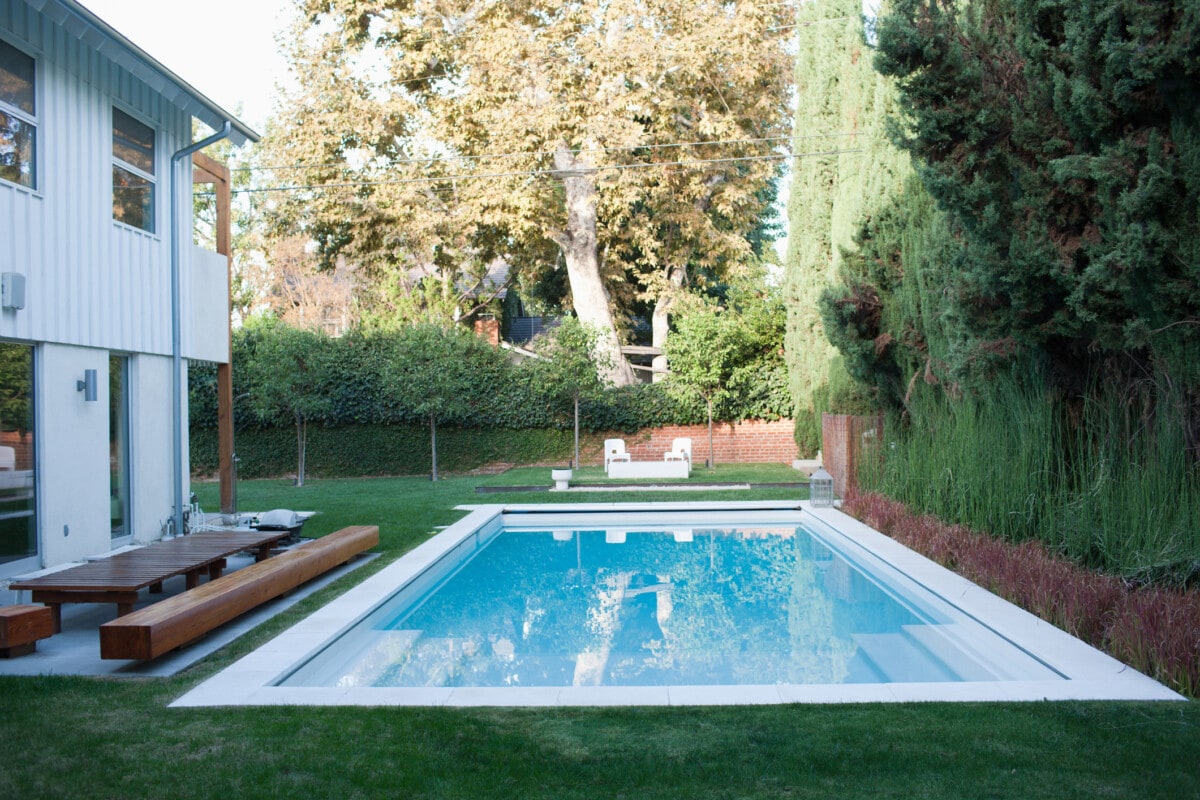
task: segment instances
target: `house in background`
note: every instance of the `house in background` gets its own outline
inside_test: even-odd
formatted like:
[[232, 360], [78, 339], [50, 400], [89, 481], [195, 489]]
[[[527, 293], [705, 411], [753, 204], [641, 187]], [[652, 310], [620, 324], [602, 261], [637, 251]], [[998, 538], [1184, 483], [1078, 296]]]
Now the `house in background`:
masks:
[[192, 245], [192, 135], [194, 118], [240, 145], [258, 135], [73, 0], [0, 0], [0, 578], [72, 561], [130, 542], [157, 539], [181, 513], [187, 484], [186, 362], [191, 359], [228, 363], [228, 259]]

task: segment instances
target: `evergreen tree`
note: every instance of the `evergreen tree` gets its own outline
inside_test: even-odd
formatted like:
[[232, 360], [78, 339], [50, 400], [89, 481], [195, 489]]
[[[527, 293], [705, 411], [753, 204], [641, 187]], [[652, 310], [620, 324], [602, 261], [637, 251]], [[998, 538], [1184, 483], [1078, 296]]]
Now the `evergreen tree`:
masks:
[[871, 68], [871, 52], [864, 39], [861, 3], [854, 0], [820, 0], [802, 5], [798, 13], [799, 49], [796, 66], [797, 104], [794, 146], [795, 152], [834, 151], [829, 155], [794, 160], [789, 209], [789, 247], [784, 284], [789, 308], [787, 351], [791, 389], [795, 403], [796, 436], [802, 452], [813, 453], [819, 448], [820, 414], [829, 409], [830, 367], [840, 369], [836, 349], [826, 340], [818, 303], [822, 291], [835, 281], [845, 251], [854, 249], [854, 236], [863, 218], [889, 203], [908, 171], [907, 157], [889, 144], [884, 127], [893, 109], [894, 99], [892, 86]]

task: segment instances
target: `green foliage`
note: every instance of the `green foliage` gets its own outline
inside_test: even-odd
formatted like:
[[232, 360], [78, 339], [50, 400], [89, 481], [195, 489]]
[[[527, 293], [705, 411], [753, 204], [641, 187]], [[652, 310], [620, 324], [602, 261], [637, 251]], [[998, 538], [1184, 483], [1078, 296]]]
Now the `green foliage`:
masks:
[[944, 0], [898, 0], [879, 26], [878, 69], [898, 80], [903, 118], [893, 129], [895, 141], [914, 156], [924, 186], [936, 202], [958, 244], [944, 277], [942, 313], [949, 327], [948, 367], [954, 380], [972, 387], [985, 386], [996, 370], [1025, 359], [1043, 363], [1053, 384], [1075, 392], [1102, 363], [1133, 377], [1163, 369], [1175, 376], [1193, 372], [1200, 359], [1200, 171], [1200, 50], [1194, 33], [1200, 25], [1200, 7], [1190, 0], [1084, 0], [999, 0], [962, 5]]
[[251, 326], [264, 329], [246, 366], [251, 378], [248, 395], [252, 409], [261, 416], [291, 417], [295, 425], [297, 441], [297, 485], [304, 483], [307, 427], [310, 420], [327, 415], [333, 409], [329, 391], [330, 367], [333, 354], [329, 338], [320, 331], [294, 328], [268, 319], [253, 320]]
[[820, 417], [829, 407], [829, 381], [844, 382], [844, 374], [831, 372], [839, 369], [835, 350], [826, 337], [818, 304], [822, 291], [836, 280], [841, 263], [855, 252], [854, 235], [864, 219], [870, 219], [889, 204], [909, 170], [907, 156], [890, 145], [884, 128], [895, 104], [892, 84], [871, 70], [870, 51], [863, 39], [861, 4], [852, 0], [819, 0], [798, 6], [797, 102], [794, 151], [827, 154], [794, 160], [789, 210], [789, 247], [785, 275], [788, 316], [786, 344], [790, 386], [795, 403], [796, 437], [802, 453], [813, 454], [820, 448]]
[[[311, 430], [360, 425], [429, 425], [428, 411], [434, 410], [439, 427], [561, 430], [572, 425], [561, 391], [571, 383], [564, 378], [548, 381], [544, 365], [529, 361], [514, 365], [503, 360], [497, 351], [466, 332], [440, 334], [408, 328], [397, 330], [354, 330], [321, 346], [329, 349], [319, 390], [327, 401], [307, 409]], [[669, 393], [664, 384], [636, 384], [631, 386], [580, 393], [580, 424], [584, 432], [617, 431], [628, 432], [670, 424], [693, 424], [704, 421], [704, 406], [700, 399]], [[258, 353], [278, 350], [271, 337], [291, 335], [282, 324], [253, 324], [233, 332], [234, 421], [237, 432], [295, 425], [295, 416], [284, 406], [247, 401], [271, 375], [261, 370], [266, 358]], [[746, 389], [740, 394], [731, 392], [717, 411], [719, 418], [734, 421], [750, 418], [778, 419], [789, 412], [776, 337], [772, 346], [760, 339], [758, 351], [749, 353], [737, 380]], [[195, 431], [217, 427], [216, 368], [203, 364], [189, 366], [191, 424]]]
[[[432, 467], [428, 425], [349, 425], [340, 427], [313, 426], [309, 431], [309, 455], [306, 466], [309, 477], [325, 478], [394, 475], [430, 475]], [[490, 463], [566, 463], [571, 451], [570, 432], [553, 429], [438, 428], [438, 467], [450, 472], [466, 472]], [[294, 440], [286, 428], [262, 428], [237, 431], [236, 446], [239, 459], [239, 477], [249, 479], [288, 475], [294, 467]], [[197, 474], [214, 475], [218, 466], [217, 436], [214, 430], [193, 431], [190, 436], [192, 469]]]
[[914, 391], [903, 420], [896, 416], [887, 423], [889, 443], [883, 467], [864, 473], [865, 483], [926, 512], [1013, 540], [1035, 538], [1082, 564], [1132, 579], [1184, 585], [1200, 582], [1200, 470], [1187, 454], [1182, 413], [1187, 406], [1181, 391], [1149, 382], [1130, 393], [1111, 385], [1096, 387], [1084, 405], [1059, 400], [1043, 388], [1029, 388], [1027, 380], [1009, 376], [998, 377], [987, 396], [967, 396], [956, 402], [922, 383]]

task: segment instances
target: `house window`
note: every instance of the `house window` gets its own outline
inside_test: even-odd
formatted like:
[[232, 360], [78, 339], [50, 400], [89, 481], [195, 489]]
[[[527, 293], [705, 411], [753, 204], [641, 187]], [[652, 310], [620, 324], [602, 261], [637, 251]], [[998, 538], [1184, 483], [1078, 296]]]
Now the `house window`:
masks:
[[112, 114], [113, 122], [113, 218], [117, 221], [153, 233], [155, 229], [154, 201], [155, 197], [155, 130], [114, 107]]
[[0, 179], [33, 189], [36, 188], [36, 153], [37, 125], [35, 95], [35, 61], [31, 56], [0, 40]]

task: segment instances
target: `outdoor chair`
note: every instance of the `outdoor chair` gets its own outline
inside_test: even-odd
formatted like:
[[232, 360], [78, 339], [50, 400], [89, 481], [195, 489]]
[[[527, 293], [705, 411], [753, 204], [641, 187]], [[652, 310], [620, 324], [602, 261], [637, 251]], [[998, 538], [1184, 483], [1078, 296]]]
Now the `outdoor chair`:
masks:
[[631, 455], [626, 449], [625, 444], [623, 439], [606, 439], [604, 443], [605, 463], [605, 469], [607, 473], [610, 463], [617, 461], [623, 461], [627, 462], [631, 461]]
[[678, 437], [673, 440], [671, 449], [664, 454], [664, 461], [682, 460], [687, 462], [690, 471], [692, 463], [692, 441], [690, 437]]

